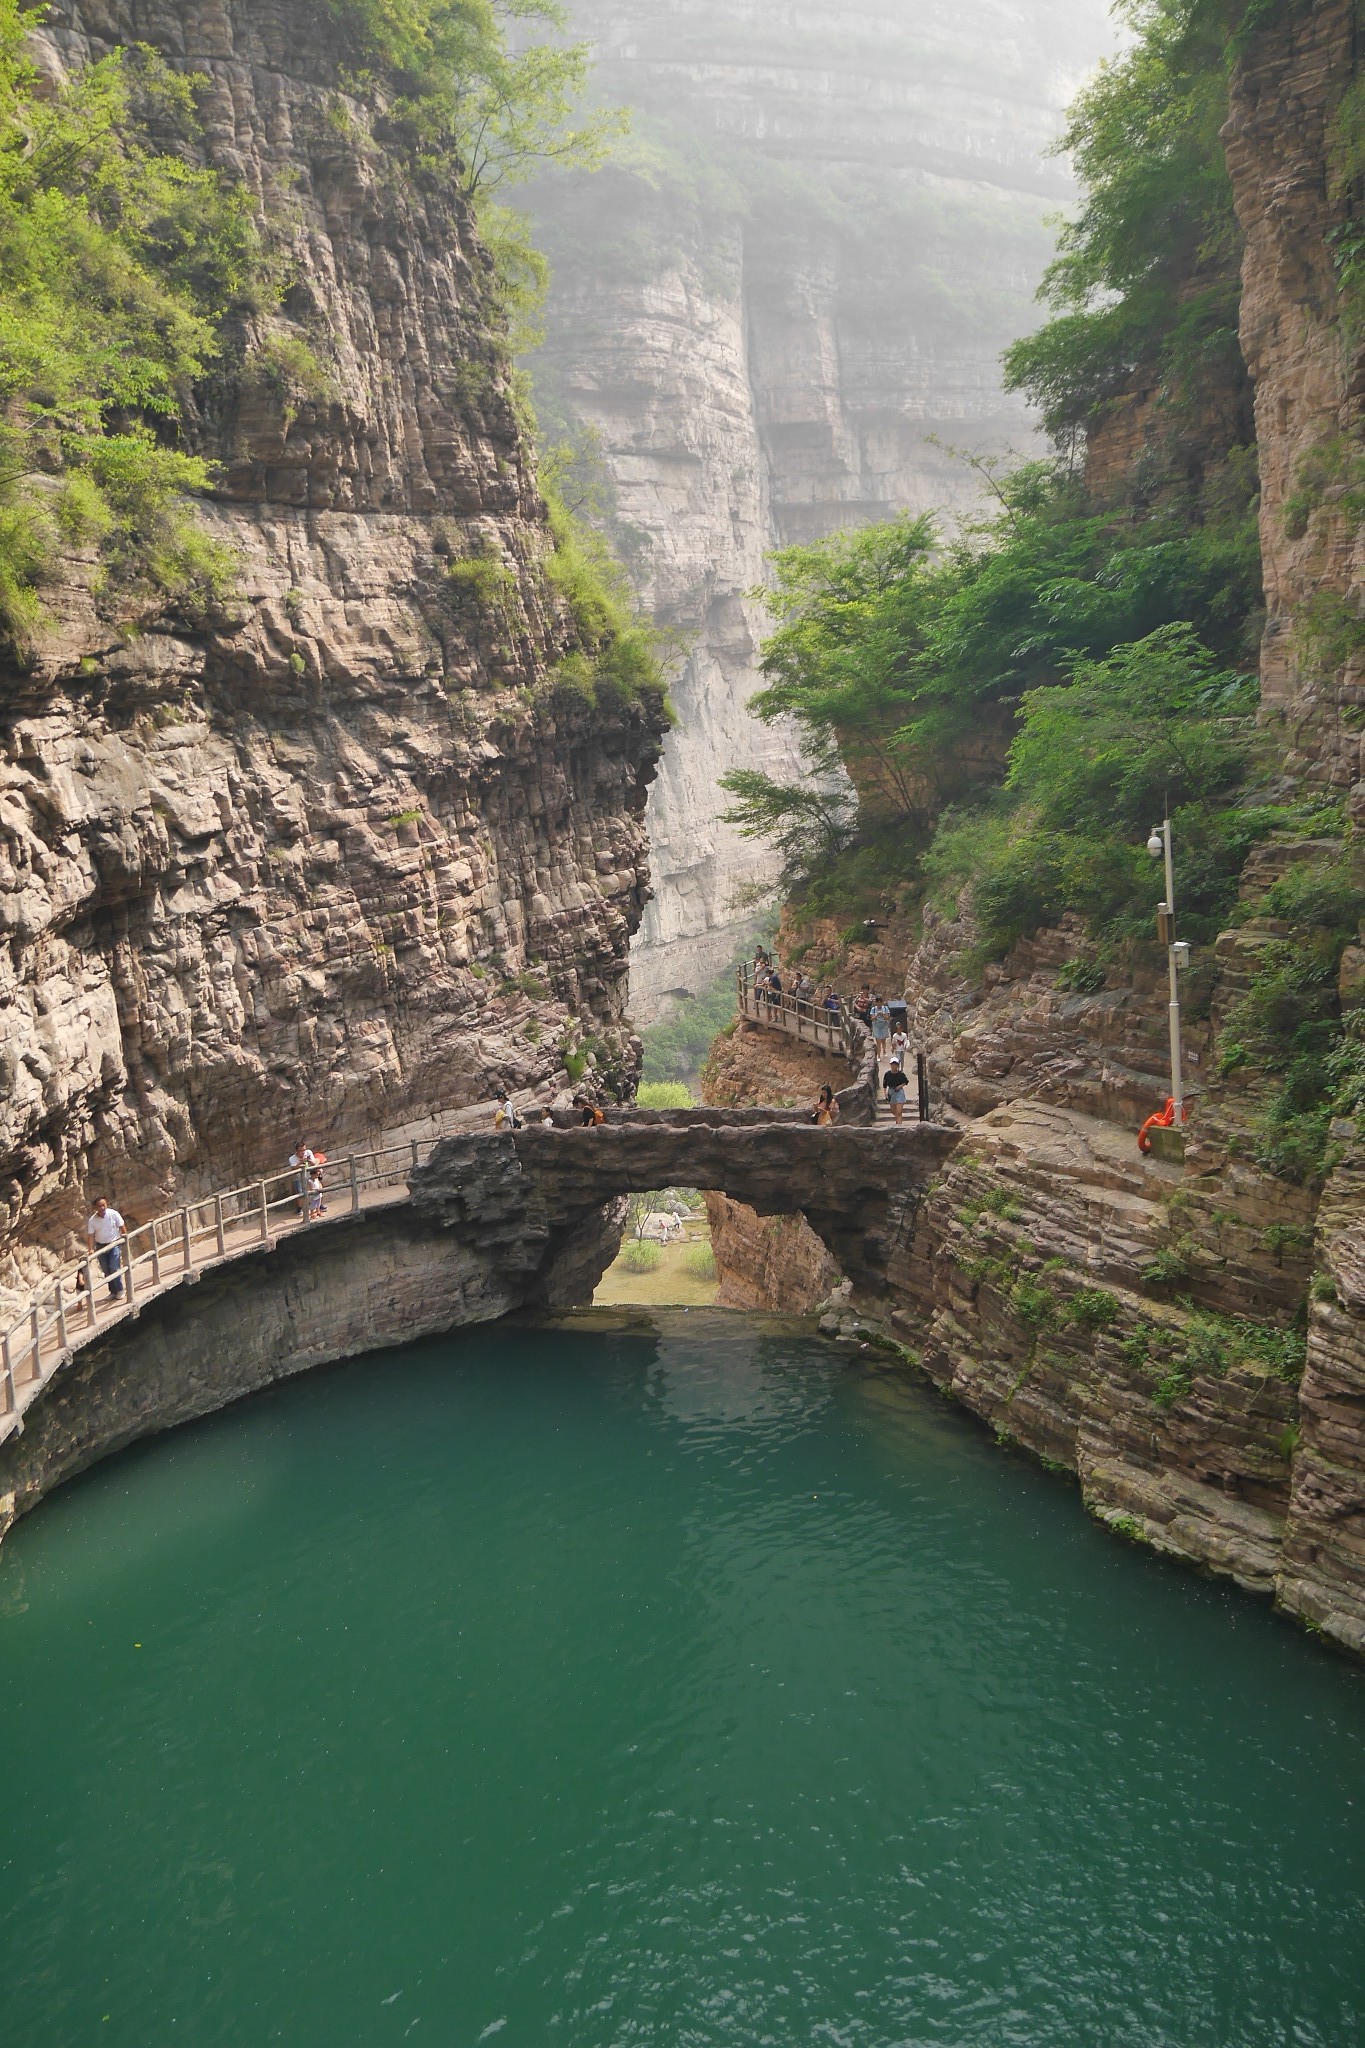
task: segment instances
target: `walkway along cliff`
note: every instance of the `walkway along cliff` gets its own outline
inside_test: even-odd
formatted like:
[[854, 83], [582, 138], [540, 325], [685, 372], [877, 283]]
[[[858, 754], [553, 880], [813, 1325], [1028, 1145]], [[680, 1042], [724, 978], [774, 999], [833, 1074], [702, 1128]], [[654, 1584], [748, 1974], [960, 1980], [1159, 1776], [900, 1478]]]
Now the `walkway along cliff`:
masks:
[[555, 578], [554, 546], [513, 392], [505, 318], [492, 264], [464, 203], [387, 123], [381, 87], [362, 99], [345, 90], [337, 21], [307, 0], [151, 0], [148, 5], [56, 0], [32, 46], [53, 87], [119, 43], [151, 43], [177, 71], [198, 76], [199, 154], [263, 209], [270, 269], [259, 296], [230, 316], [221, 358], [194, 397], [186, 427], [218, 474], [203, 520], [238, 557], [237, 596], [202, 613], [111, 617], [89, 551], [71, 550], [63, 580], [43, 593], [53, 624], [30, 659], [0, 654], [0, 1283], [14, 1303], [76, 1243], [92, 1192], [105, 1191], [130, 1220], [282, 1165], [298, 1133], [333, 1152], [511, 1087], [547, 1083], [590, 1058], [625, 1086], [638, 1056], [623, 1020], [628, 946], [648, 893], [643, 809], [665, 722], [660, 700], [559, 686], [559, 665], [584, 639]]
[[317, 1223], [295, 1224], [288, 1186], [235, 1191], [225, 1226], [223, 1198], [180, 1222], [168, 1217], [162, 1249], [137, 1243], [132, 1303], [116, 1310], [77, 1299], [46, 1347], [5, 1346], [23, 1413], [0, 1415], [0, 1534], [55, 1485], [112, 1451], [316, 1365], [527, 1308], [571, 1307], [589, 1296], [618, 1247], [619, 1196], [696, 1179], [768, 1212], [786, 1208], [794, 1186], [810, 1189], [809, 1220], [865, 1294], [881, 1292], [928, 1180], [959, 1141], [956, 1132], [927, 1124], [900, 1129], [873, 1123], [867, 1081], [846, 1091], [849, 1120], [836, 1130], [816, 1129], [799, 1112], [622, 1112], [611, 1125], [457, 1135], [409, 1157], [389, 1151], [329, 1164], [330, 1213]]

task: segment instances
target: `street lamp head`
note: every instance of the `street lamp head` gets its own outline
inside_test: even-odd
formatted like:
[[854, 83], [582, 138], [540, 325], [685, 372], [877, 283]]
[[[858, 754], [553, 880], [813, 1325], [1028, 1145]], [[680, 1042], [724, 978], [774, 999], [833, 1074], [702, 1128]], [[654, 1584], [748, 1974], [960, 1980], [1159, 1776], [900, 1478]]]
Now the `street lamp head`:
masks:
[[1164, 851], [1164, 840], [1160, 828], [1154, 828], [1147, 842], [1147, 852], [1154, 858], [1160, 857]]

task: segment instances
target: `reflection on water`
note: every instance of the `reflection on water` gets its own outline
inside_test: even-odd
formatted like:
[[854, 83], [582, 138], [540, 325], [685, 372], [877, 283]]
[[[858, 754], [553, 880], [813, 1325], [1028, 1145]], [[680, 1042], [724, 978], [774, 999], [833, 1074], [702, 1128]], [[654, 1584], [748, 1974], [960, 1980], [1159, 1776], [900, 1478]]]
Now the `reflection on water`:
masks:
[[308, 1378], [97, 1470], [19, 1527], [0, 1561], [0, 1721], [11, 1737], [0, 1833], [0, 1986], [7, 2038], [27, 2048], [478, 2043], [615, 2048], [815, 2043], [864, 2048], [1344, 2048], [1365, 2035], [1365, 1854], [1358, 1814], [1365, 1735], [1362, 1679], [1235, 1592], [1163, 1568], [1091, 1527], [1069, 1488], [1005, 1456], [921, 1385], [778, 1324], [698, 1312], [473, 1332]]

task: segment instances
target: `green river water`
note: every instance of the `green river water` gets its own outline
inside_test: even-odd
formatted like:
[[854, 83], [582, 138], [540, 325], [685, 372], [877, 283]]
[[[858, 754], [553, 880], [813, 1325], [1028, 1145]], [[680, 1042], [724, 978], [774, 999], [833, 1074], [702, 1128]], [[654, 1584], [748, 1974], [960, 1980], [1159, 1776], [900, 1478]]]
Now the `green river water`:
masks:
[[1006, 1453], [924, 1387], [781, 1324], [693, 1311], [467, 1333], [312, 1376], [96, 1469], [19, 1525], [0, 1556], [0, 2036], [8, 2048], [373, 2048], [546, 2048], [756, 2048], [1358, 2048], [1365, 2032], [1365, 1679], [1245, 1597], [1161, 1564], [1090, 1525], [1071, 1486]]

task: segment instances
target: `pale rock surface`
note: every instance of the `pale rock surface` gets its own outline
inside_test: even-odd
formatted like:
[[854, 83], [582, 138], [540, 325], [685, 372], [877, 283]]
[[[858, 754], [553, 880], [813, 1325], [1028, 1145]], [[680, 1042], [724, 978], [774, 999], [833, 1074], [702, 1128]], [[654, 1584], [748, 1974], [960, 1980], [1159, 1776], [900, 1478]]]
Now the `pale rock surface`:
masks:
[[764, 620], [749, 597], [769, 549], [910, 509], [960, 511], [977, 500], [977, 479], [948, 447], [986, 454], [1033, 445], [1025, 408], [1001, 392], [1000, 349], [1037, 319], [1031, 297], [1052, 248], [1044, 217], [1070, 196], [1063, 166], [1044, 157], [1072, 92], [1115, 35], [1102, 0], [931, 0], [913, 7], [814, 0], [573, 0], [573, 29], [593, 45], [602, 96], [637, 109], [636, 135], [605, 174], [535, 187], [531, 207], [555, 273], [537, 383], [562, 411], [597, 430], [646, 603], [693, 638], [674, 696], [680, 713], [648, 811], [657, 889], [632, 950], [632, 1005], [643, 1022], [667, 989], [697, 986], [729, 960], [754, 899], [772, 888], [771, 856], [719, 823], [718, 776], [734, 766], [791, 774], [791, 738], [748, 717]]

